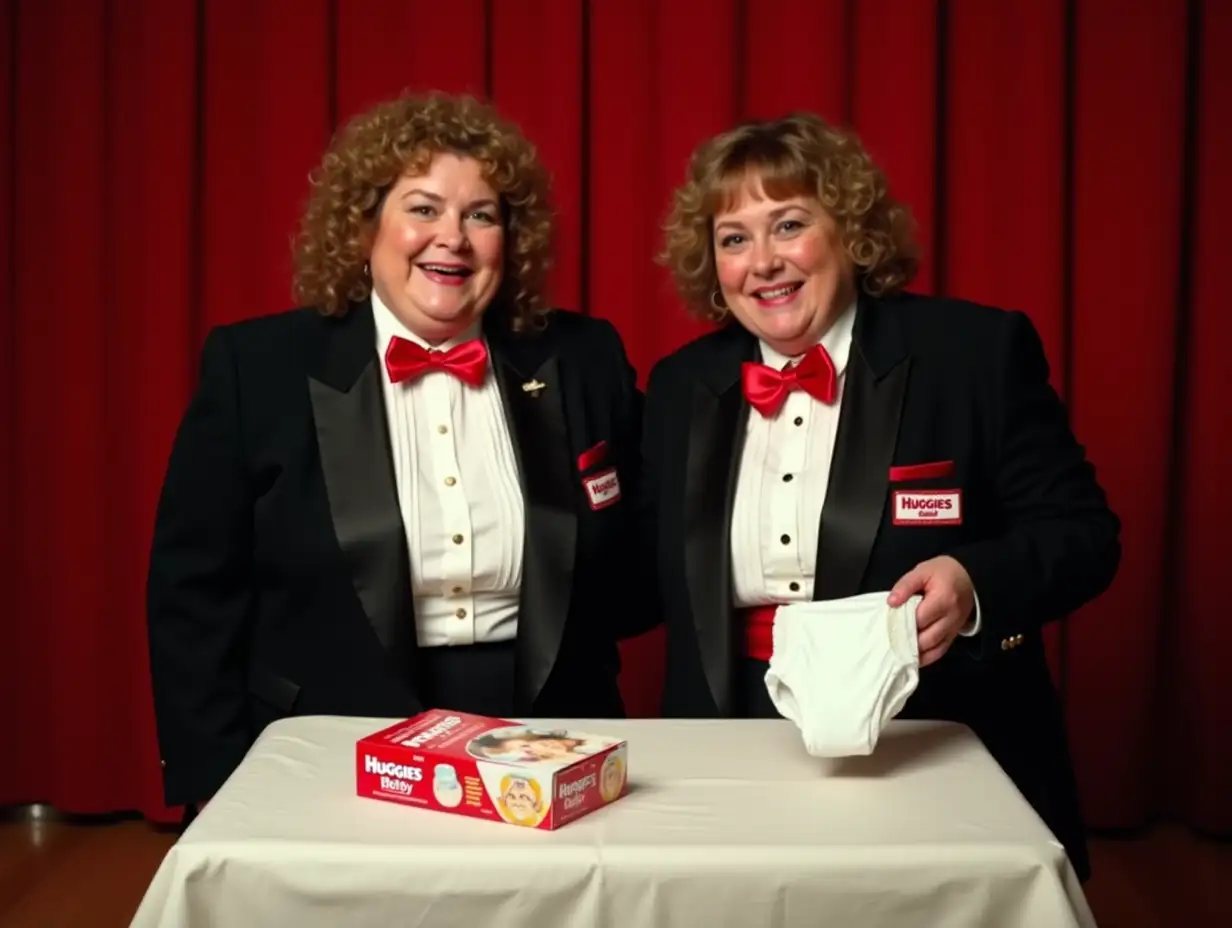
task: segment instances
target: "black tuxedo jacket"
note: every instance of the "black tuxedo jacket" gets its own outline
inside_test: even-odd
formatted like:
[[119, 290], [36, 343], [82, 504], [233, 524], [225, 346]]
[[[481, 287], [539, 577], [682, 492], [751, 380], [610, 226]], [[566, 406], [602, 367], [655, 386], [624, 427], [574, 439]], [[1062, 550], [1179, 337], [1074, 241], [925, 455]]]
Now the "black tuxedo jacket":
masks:
[[[917, 563], [947, 553], [968, 570], [981, 605], [982, 630], [973, 638], [959, 638], [942, 660], [922, 670], [920, 684], [901, 716], [949, 719], [969, 724], [1069, 848], [1077, 869], [1085, 873], [1085, 851], [1060, 711], [1045, 660], [1040, 629], [1101, 593], [1111, 582], [1120, 560], [1119, 523], [1069, 427], [1064, 407], [1048, 383], [1048, 366], [1036, 331], [1025, 315], [956, 301], [904, 295], [882, 300], [860, 298], [827, 494], [821, 515], [814, 599], [823, 600], [888, 589]], [[654, 367], [647, 387], [643, 450], [646, 547], [655, 562], [667, 635], [664, 715], [693, 717], [731, 714], [743, 639], [731, 599], [730, 526], [737, 475], [749, 409], [740, 389], [741, 364], [760, 359], [756, 338], [734, 324], [687, 345]], [[891, 493], [900, 489], [962, 490], [962, 524], [894, 524]], [[942, 476], [911, 476], [909, 465], [929, 465]]]
[[[148, 579], [148, 628], [152, 679], [167, 801], [172, 805], [208, 798], [232, 772], [265, 724], [287, 714], [322, 714], [399, 717], [421, 710], [415, 686], [417, 653], [405, 535], [395, 487], [370, 302], [363, 302], [342, 318], [327, 318], [308, 308], [213, 329], [203, 349], [199, 386], [174, 442], [157, 515]], [[616, 640], [635, 600], [623, 564], [634, 555], [632, 498], [637, 488], [641, 398], [619, 337], [609, 322], [554, 311], [543, 331], [515, 335], [493, 310], [484, 324], [517, 455], [526, 504], [523, 580], [516, 651], [516, 707], [520, 713], [562, 716], [621, 716]], [[581, 478], [611, 468], [616, 467], [623, 498], [613, 505], [592, 509]], [[580, 455], [606, 441], [606, 454], [579, 472]], [[537, 380], [542, 390], [522, 389]]]

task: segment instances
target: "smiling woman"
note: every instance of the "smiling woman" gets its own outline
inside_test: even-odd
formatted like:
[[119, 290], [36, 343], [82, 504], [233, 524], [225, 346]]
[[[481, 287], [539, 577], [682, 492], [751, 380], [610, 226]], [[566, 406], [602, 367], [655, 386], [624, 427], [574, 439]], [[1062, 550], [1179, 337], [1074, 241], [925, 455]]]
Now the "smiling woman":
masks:
[[817, 342], [837, 314], [854, 299], [854, 274], [851, 260], [841, 245], [837, 224], [813, 197], [794, 196], [782, 201], [769, 197], [761, 180], [752, 176], [733, 197], [730, 205], [715, 217], [715, 260], [720, 299], [746, 329], [758, 335], [784, 356], [800, 355]]
[[147, 588], [150, 658], [168, 804], [208, 800], [269, 722], [294, 713], [399, 717], [432, 707], [492, 716], [606, 717], [622, 715], [617, 637], [639, 631], [631, 506], [639, 474], [640, 397], [619, 336], [608, 322], [548, 308], [544, 292], [551, 228], [547, 175], [522, 132], [475, 99], [431, 95], [399, 97], [358, 116], [335, 138], [316, 173], [296, 245], [295, 291], [303, 307], [213, 330], [203, 348], [200, 384], [176, 437], [158, 510]]
[[[884, 723], [882, 697], [917, 675], [901, 715], [959, 721], [973, 728], [1068, 849], [1080, 876], [1087, 873], [1086, 850], [1060, 714], [1044, 655], [1040, 632], [1107, 588], [1119, 564], [1119, 526], [1048, 382], [1048, 368], [1038, 336], [1026, 316], [956, 300], [905, 293], [918, 262], [908, 209], [890, 196], [882, 173], [856, 137], [810, 114], [739, 126], [700, 145], [673, 199], [662, 256], [691, 310], [724, 325], [665, 358], [651, 371], [646, 398], [643, 484], [651, 530], [644, 546], [657, 567], [667, 637], [664, 714], [671, 716], [778, 716], [769, 673], [819, 686], [845, 684], [810, 703], [862, 732]], [[784, 637], [777, 609], [792, 605], [828, 615], [804, 630], [842, 629], [851, 644]], [[888, 634], [887, 616], [918, 594], [910, 660]], [[866, 621], [843, 620], [860, 595]]]
[[453, 295], [434, 312], [445, 312], [451, 300], [460, 316], [480, 316], [499, 294], [500, 308], [513, 314], [515, 328], [531, 325], [544, 308], [544, 283], [551, 260], [551, 215], [548, 177], [531, 144], [514, 125], [503, 120], [490, 108], [468, 97], [408, 96], [388, 101], [359, 116], [342, 130], [313, 177], [313, 190], [297, 237], [295, 288], [298, 299], [329, 314], [345, 313], [349, 302], [365, 299], [372, 288], [405, 321], [415, 320], [439, 332], [453, 327], [422, 312], [426, 308], [412, 295], [417, 283], [447, 286], [461, 278]]
[[434, 155], [423, 176], [402, 176], [388, 193], [381, 206], [368, 262], [375, 292], [404, 324], [432, 344], [443, 342], [474, 326], [497, 293], [503, 274], [504, 231], [498, 195], [486, 180], [480, 163], [473, 158], [444, 153]]
[[[725, 321], [729, 312], [753, 309], [747, 298], [756, 287], [811, 285], [812, 291], [789, 303], [809, 307], [811, 329], [818, 335], [855, 296], [855, 278], [864, 292], [877, 297], [901, 289], [917, 272], [919, 254], [908, 209], [888, 194], [885, 177], [854, 135], [842, 131], [807, 113], [779, 120], [773, 133], [750, 126], [709, 139], [693, 155], [687, 180], [674, 193], [661, 259], [668, 267], [687, 306], [711, 321]], [[792, 272], [769, 281], [762, 278], [782, 272], [776, 261], [792, 263]]]

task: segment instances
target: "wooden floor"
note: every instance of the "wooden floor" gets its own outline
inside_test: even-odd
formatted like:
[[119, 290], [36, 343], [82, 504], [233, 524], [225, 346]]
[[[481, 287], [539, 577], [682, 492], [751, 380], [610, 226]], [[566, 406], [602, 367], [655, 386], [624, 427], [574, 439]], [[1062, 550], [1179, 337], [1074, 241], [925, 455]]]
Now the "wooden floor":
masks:
[[[139, 821], [80, 822], [57, 819], [24, 808], [0, 814], [0, 926], [7, 928], [117, 928], [126, 927], [159, 863], [177, 836]], [[1177, 826], [1161, 826], [1142, 836], [1121, 839], [1099, 838], [1092, 842], [1094, 876], [1086, 889], [1100, 928], [1219, 928], [1232, 925], [1232, 844], [1203, 839]]]

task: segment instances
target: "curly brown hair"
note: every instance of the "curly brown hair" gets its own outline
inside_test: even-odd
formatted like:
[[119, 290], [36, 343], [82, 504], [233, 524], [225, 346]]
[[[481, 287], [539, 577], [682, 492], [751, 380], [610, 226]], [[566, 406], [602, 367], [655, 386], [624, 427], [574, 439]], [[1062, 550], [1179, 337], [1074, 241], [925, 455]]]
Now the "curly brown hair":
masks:
[[364, 269], [374, 227], [387, 192], [401, 176], [426, 171], [434, 155], [446, 152], [473, 158], [481, 164], [484, 178], [500, 196], [506, 236], [503, 280], [498, 298], [510, 312], [514, 329], [530, 327], [546, 311], [544, 289], [550, 263], [553, 220], [548, 201], [550, 182], [533, 146], [516, 126], [500, 117], [493, 108], [471, 97], [433, 93], [422, 95], [405, 94], [356, 116], [336, 135], [311, 178], [312, 191], [303, 214], [294, 249], [294, 295], [301, 305], [314, 306], [327, 315], [344, 315], [350, 302], [366, 299], [372, 286]]
[[714, 301], [718, 288], [714, 256], [713, 221], [716, 214], [729, 207], [750, 175], [755, 176], [772, 199], [814, 195], [838, 225], [841, 240], [856, 269], [857, 284], [872, 296], [886, 295], [904, 287], [918, 271], [919, 257], [910, 210], [888, 194], [885, 177], [854, 133], [835, 128], [814, 114], [796, 113], [775, 121], [746, 123], [708, 140], [696, 149], [690, 159], [685, 180], [673, 193], [671, 208], [664, 225], [665, 245], [657, 260], [669, 269], [679, 293], [693, 311], [711, 322], [723, 321], [729, 312]]

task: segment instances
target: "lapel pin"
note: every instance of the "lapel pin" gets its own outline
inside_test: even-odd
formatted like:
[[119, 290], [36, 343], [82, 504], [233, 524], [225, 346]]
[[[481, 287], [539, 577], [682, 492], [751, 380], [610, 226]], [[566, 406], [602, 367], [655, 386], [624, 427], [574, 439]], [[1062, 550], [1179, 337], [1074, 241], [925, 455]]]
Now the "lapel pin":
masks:
[[535, 379], [526, 382], [521, 385], [522, 390], [535, 398], [546, 388], [546, 384]]

